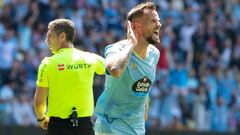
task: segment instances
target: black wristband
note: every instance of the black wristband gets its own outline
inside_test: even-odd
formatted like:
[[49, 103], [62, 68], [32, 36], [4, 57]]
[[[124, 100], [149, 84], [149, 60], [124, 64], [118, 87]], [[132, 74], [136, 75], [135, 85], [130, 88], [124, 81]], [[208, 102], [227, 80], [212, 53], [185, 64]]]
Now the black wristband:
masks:
[[46, 117], [44, 116], [43, 118], [39, 119], [36, 120], [39, 122], [40, 122], [44, 120], [45, 120]]

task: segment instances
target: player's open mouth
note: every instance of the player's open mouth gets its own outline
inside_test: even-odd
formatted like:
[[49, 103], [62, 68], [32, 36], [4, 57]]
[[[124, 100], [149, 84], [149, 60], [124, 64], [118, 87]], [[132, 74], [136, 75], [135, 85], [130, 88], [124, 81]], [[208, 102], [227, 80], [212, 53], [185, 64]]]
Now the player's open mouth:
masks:
[[154, 33], [157, 37], [159, 34], [159, 32], [158, 31], [154, 31]]

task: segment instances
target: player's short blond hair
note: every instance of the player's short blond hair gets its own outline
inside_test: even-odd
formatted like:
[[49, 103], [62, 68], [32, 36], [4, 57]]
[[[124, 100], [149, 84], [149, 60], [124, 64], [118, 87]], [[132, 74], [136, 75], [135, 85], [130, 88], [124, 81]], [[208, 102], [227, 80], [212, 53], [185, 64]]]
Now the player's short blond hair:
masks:
[[127, 19], [132, 22], [133, 20], [134, 19], [140, 17], [141, 17], [146, 14], [147, 14], [149, 10], [156, 10], [156, 7], [154, 3], [150, 2], [146, 2], [144, 3], [138, 4], [138, 5], [134, 7], [129, 11], [127, 15]]

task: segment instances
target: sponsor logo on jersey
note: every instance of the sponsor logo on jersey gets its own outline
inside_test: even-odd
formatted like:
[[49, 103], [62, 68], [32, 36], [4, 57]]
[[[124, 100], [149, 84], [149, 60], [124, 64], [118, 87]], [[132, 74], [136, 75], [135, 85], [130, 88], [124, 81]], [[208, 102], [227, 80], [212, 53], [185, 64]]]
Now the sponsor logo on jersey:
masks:
[[65, 69], [64, 64], [58, 64], [58, 70], [61, 71]]
[[87, 69], [91, 68], [91, 66], [93, 65], [84, 63], [82, 64], [67, 64], [69, 65], [62, 64], [58, 64], [57, 68], [58, 68], [59, 71], [62, 71], [66, 69], [68, 70], [81, 69]]
[[132, 88], [134, 95], [139, 96], [144, 96], [148, 93], [152, 83], [151, 80], [150, 80], [146, 77], [143, 78], [135, 82], [132, 86]]

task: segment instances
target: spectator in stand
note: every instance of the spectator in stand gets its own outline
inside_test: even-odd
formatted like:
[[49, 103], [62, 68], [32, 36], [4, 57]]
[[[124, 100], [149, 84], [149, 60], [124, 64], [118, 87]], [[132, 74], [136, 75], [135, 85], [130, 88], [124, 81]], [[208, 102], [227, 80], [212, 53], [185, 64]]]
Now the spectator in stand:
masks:
[[36, 125], [37, 122], [32, 108], [33, 103], [28, 101], [27, 96], [26, 97], [25, 93], [21, 93], [19, 96], [19, 98], [14, 101], [13, 104], [13, 115], [14, 121], [15, 121], [17, 125], [25, 126]]
[[[47, 28], [47, 22], [56, 18], [68, 18], [75, 22], [78, 30], [77, 34], [78, 36], [75, 42], [77, 48], [97, 53], [103, 55], [105, 45], [110, 44], [125, 38], [126, 23], [119, 23], [124, 21], [126, 17], [126, 11], [144, 0], [87, 0], [62, 0], [58, 1], [48, 0], [17, 0], [2, 0], [0, 4], [0, 88], [4, 88], [9, 79], [14, 82], [14, 90], [13, 99], [18, 97], [23, 91], [27, 96], [27, 100], [33, 100], [32, 94], [34, 85], [36, 72], [40, 62], [45, 56], [50, 56], [50, 53], [44, 41]], [[169, 74], [172, 65], [176, 65], [176, 61], [171, 61], [170, 59], [182, 58], [181, 54], [182, 50], [177, 46], [181, 44], [181, 48], [186, 50], [190, 45], [181, 43], [187, 43], [192, 39], [189, 54], [193, 56], [192, 60], [183, 59], [188, 61], [190, 71], [191, 67], [195, 69], [197, 76], [197, 80], [204, 83], [207, 93], [207, 97], [206, 109], [208, 109], [216, 103], [216, 99], [219, 93], [219, 88], [224, 85], [219, 83], [216, 74], [217, 68], [224, 64], [224, 70], [236, 70], [231, 67], [237, 67], [240, 69], [240, 33], [240, 0], [152, 0], [157, 6], [157, 10], [162, 21], [163, 25], [160, 35], [161, 42], [160, 45], [160, 60], [158, 64], [161, 72], [164, 67], [168, 70], [163, 74], [157, 73], [156, 79], [161, 81], [157, 86], [160, 90], [161, 95], [157, 100], [161, 100], [160, 112], [167, 110], [171, 110], [176, 107], [172, 102], [177, 103], [179, 95], [174, 92], [173, 85], [168, 83], [168, 88], [163, 88], [176, 96], [168, 100], [161, 96], [165, 94], [161, 87], [167, 83], [170, 76], [175, 76], [175, 73]], [[95, 89], [100, 95], [105, 80], [100, 76], [97, 80]], [[231, 119], [239, 119], [238, 109], [235, 105], [229, 106], [231, 111]], [[161, 122], [160, 128], [172, 121], [167, 114], [165, 118], [161, 112], [159, 116]], [[192, 32], [192, 27], [186, 27], [185, 23], [192, 19], [193, 24], [196, 29]], [[220, 80], [225, 83], [225, 87], [229, 86], [229, 79]], [[240, 131], [240, 126], [235, 125], [239, 128], [231, 128], [231, 131]], [[229, 98], [225, 103], [233, 100], [233, 96], [225, 96]], [[6, 116], [6, 120], [10, 121], [13, 116], [10, 112], [10, 118]], [[8, 110], [9, 112], [14, 106], [9, 103]], [[192, 92], [188, 92], [187, 97], [191, 99]], [[186, 104], [191, 104], [191, 100], [187, 99]], [[205, 125], [210, 125], [210, 122], [206, 121]], [[169, 100], [170, 104], [163, 105]], [[185, 76], [190, 79], [189, 73]], [[222, 95], [225, 91], [220, 89]], [[236, 92], [229, 92], [230, 95]], [[207, 118], [209, 109], [206, 112]], [[221, 72], [219, 76], [224, 76]], [[3, 105], [3, 99], [0, 104]], [[187, 118], [184, 115], [183, 120]], [[184, 109], [179, 112], [183, 113]], [[236, 81], [235, 77], [232, 81]], [[193, 111], [192, 107], [189, 111]], [[161, 80], [164, 77], [165, 81]], [[192, 129], [198, 129], [198, 127]]]

